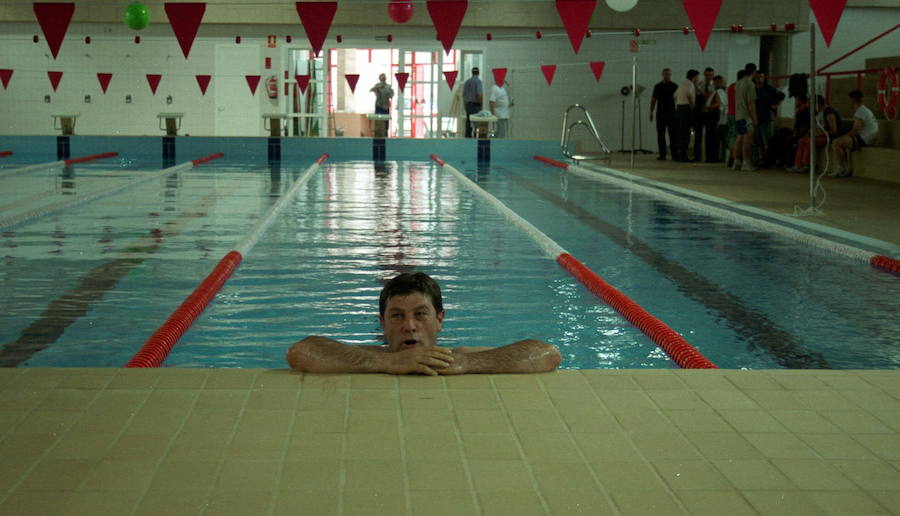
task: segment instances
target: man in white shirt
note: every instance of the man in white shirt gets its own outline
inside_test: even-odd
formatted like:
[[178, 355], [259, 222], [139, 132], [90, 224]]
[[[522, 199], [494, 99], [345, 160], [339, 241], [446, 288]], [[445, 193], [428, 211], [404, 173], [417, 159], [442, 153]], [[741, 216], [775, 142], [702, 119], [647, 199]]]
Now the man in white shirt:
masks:
[[509, 110], [510, 104], [509, 96], [507, 91], [503, 85], [493, 84], [489, 100], [489, 107], [492, 114], [498, 118], [495, 134], [495, 138], [505, 138], [509, 136], [508, 128], [510, 112]]
[[836, 169], [830, 176], [835, 177], [848, 177], [853, 173], [849, 168], [849, 157], [851, 152], [859, 150], [866, 146], [872, 145], [878, 133], [878, 123], [872, 111], [862, 103], [863, 93], [857, 89], [848, 93], [854, 110], [852, 130], [833, 141], [833, 148], [835, 149]]
[[673, 95], [675, 103], [675, 137], [676, 141], [673, 147], [673, 160], [683, 162], [688, 162], [687, 150], [689, 144], [691, 128], [693, 121], [693, 113], [696, 96], [696, 84], [698, 80], [699, 71], [692, 69], [686, 73], [686, 79], [681, 82]]

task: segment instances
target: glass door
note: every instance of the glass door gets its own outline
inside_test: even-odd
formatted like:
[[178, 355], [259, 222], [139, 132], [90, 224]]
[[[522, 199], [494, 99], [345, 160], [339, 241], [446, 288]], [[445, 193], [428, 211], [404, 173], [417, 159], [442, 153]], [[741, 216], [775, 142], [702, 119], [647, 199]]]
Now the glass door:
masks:
[[[315, 57], [311, 51], [304, 49], [293, 49], [290, 51], [289, 72], [286, 81], [287, 88], [290, 93], [287, 105], [290, 131], [293, 136], [327, 136], [328, 122], [326, 75], [327, 66], [324, 58], [329, 52], [322, 52], [320, 57]], [[305, 92], [302, 92], [296, 78], [308, 74], [309, 81]]]

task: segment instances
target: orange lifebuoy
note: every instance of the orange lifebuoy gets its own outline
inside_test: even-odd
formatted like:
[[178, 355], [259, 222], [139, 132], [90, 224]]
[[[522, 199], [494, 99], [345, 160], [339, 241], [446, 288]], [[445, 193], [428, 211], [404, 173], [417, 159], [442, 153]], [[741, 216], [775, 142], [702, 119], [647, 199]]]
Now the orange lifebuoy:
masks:
[[892, 67], [888, 66], [882, 71], [879, 82], [878, 89], [878, 98], [879, 104], [887, 119], [892, 120], [896, 119], [896, 111], [898, 100], [900, 96], [900, 82], [897, 71]]

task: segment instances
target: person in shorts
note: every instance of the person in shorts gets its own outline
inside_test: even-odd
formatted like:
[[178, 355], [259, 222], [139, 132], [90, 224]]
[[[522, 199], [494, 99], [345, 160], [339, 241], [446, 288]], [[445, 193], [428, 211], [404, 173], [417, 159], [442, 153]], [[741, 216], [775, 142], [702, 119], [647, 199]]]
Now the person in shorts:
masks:
[[842, 136], [834, 140], [832, 145], [834, 150], [836, 165], [834, 172], [828, 174], [832, 177], [848, 177], [852, 175], [849, 164], [850, 153], [861, 149], [866, 146], [871, 146], [878, 134], [878, 123], [872, 111], [863, 104], [863, 93], [857, 89], [848, 93], [854, 112], [852, 129]]

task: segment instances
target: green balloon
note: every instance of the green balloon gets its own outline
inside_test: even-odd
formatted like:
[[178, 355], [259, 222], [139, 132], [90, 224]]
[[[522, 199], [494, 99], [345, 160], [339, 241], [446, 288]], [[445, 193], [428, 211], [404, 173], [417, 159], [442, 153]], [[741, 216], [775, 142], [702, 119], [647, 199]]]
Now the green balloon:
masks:
[[149, 11], [145, 5], [136, 2], [131, 4], [126, 8], [124, 18], [126, 25], [132, 29], [140, 30], [146, 27], [149, 23]]

